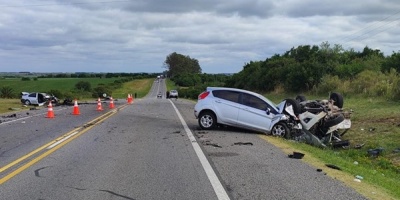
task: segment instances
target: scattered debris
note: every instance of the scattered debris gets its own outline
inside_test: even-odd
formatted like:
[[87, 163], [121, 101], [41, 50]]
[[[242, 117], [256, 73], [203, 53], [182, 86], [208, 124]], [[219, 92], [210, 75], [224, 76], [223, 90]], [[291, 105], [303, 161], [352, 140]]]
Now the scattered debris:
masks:
[[361, 180], [359, 179], [354, 179], [355, 182], [361, 182]]
[[37, 110], [36, 107], [32, 107], [34, 108], [30, 108], [29, 110]]
[[360, 149], [366, 144], [364, 143], [360, 144], [358, 144], [353, 147], [356, 149]]
[[326, 166], [333, 169], [340, 170], [340, 171], [343, 170], [339, 167], [335, 165], [331, 164], [326, 164]]
[[354, 165], [358, 165], [359, 163], [356, 161], [353, 162]]
[[293, 154], [289, 154], [288, 157], [291, 158], [298, 159], [302, 159], [303, 158], [305, 154], [298, 152], [293, 152]]
[[236, 145], [251, 145], [252, 147], [253, 143], [249, 142], [237, 142], [233, 144]]
[[181, 133], [181, 131], [174, 131], [176, 132], [172, 132], [177, 134], [180, 133]]
[[317, 172], [322, 172], [322, 169], [317, 169]]
[[15, 112], [14, 114], [9, 115], [5, 116], [2, 116], [2, 118], [15, 118], [16, 116]]
[[391, 152], [396, 153], [400, 153], [400, 147], [395, 149]]
[[218, 148], [222, 148], [223, 147], [217, 144], [211, 143], [210, 141], [206, 141], [202, 144], [209, 146], [213, 146]]
[[371, 133], [372, 132], [376, 130], [377, 129], [372, 127], [368, 129]]
[[198, 131], [197, 134], [207, 134], [207, 132], [203, 131]]
[[363, 179], [363, 177], [359, 175], [356, 175], [355, 178], [361, 180]]
[[367, 151], [368, 155], [373, 156], [371, 157], [376, 157], [378, 156], [383, 152], [384, 148], [380, 147], [375, 149], [370, 149]]

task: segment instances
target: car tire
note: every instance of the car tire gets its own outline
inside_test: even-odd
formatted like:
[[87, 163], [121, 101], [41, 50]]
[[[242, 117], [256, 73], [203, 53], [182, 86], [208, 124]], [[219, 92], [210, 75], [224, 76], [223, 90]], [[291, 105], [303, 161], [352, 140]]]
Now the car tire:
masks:
[[345, 119], [343, 114], [339, 113], [334, 115], [329, 118], [325, 119], [324, 126], [324, 127], [328, 128], [336, 125], [340, 123]]
[[298, 95], [298, 97], [297, 95], [295, 99], [299, 102], [301, 102], [306, 101], [306, 97], [303, 95]]
[[279, 123], [275, 124], [271, 130], [271, 135], [279, 137], [283, 137], [287, 139], [289, 139], [291, 136], [290, 131], [286, 124], [283, 122], [277, 122]]
[[24, 103], [26, 105], [31, 105], [31, 102], [29, 100], [25, 100]]
[[213, 112], [209, 111], [203, 111], [205, 112], [201, 112], [198, 119], [199, 127], [200, 125], [201, 129], [208, 130], [214, 129], [215, 128], [217, 124], [217, 120], [215, 114]]
[[294, 99], [285, 99], [286, 101], [286, 106], [292, 105], [293, 109], [295, 115], [297, 115], [301, 113], [301, 107], [298, 101]]
[[334, 105], [338, 107], [339, 108], [343, 108], [344, 100], [343, 101], [343, 96], [339, 93], [333, 93], [330, 95], [330, 99], [334, 101]]

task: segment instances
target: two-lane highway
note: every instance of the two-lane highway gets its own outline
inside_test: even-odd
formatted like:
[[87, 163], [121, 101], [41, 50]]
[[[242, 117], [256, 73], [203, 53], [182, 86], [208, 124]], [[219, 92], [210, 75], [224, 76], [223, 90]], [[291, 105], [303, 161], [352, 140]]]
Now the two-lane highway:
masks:
[[[50, 142], [73, 133], [75, 134], [61, 143], [54, 151], [40, 151], [33, 157], [1, 173], [1, 177], [4, 181], [0, 186], [1, 199], [214, 199], [365, 199], [364, 197], [299, 160], [290, 159], [280, 150], [262, 139], [259, 134], [236, 130], [224, 129], [209, 131], [198, 130], [197, 122], [193, 114], [194, 102], [181, 99], [165, 99], [166, 87], [164, 81], [155, 81], [149, 94], [144, 99], [136, 99], [129, 105], [121, 101], [115, 110], [100, 113], [90, 110], [82, 110], [80, 116], [71, 116], [70, 110], [58, 111], [55, 119], [43, 120], [43, 115], [30, 118], [33, 131], [28, 131], [22, 123], [18, 122], [0, 125], [1, 130], [8, 130], [0, 133], [1, 142], [0, 167], [5, 166]], [[62, 120], [73, 120], [67, 125], [62, 125]], [[10, 135], [19, 131], [18, 138], [14, 138]], [[10, 179], [5, 179], [10, 173], [15, 173]], [[156, 98], [159, 93], [163, 95], [162, 99]], [[43, 132], [40, 126], [48, 127]], [[79, 129], [79, 133], [75, 133], [74, 129]], [[23, 166], [27, 167], [17, 172]]]

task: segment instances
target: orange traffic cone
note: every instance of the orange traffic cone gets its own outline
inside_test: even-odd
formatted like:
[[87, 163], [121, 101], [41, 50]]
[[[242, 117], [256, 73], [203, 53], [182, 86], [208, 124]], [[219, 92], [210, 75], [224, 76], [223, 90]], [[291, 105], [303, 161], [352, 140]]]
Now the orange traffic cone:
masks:
[[129, 93], [128, 96], [128, 104], [132, 104], [132, 97]]
[[76, 115], [80, 115], [80, 113], [78, 105], [76, 98], [74, 104], [73, 113], [71, 114]]
[[48, 108], [48, 112], [46, 118], [54, 118], [54, 113], [51, 102], [49, 102]]
[[103, 109], [101, 103], [100, 98], [98, 98], [97, 109], [97, 111], [102, 111]]
[[109, 108], [112, 109], [115, 107], [114, 104], [113, 98], [111, 97], [110, 96], [110, 101]]

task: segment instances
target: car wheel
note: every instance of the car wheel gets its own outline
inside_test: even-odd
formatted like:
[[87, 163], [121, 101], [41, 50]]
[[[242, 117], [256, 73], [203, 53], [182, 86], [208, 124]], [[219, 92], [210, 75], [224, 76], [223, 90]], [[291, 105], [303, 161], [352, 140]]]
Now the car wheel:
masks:
[[335, 105], [340, 108], [343, 108], [344, 100], [343, 101], [343, 96], [339, 93], [333, 93], [330, 95], [330, 99], [334, 101], [334, 105]]
[[282, 122], [278, 122], [278, 123], [274, 125], [271, 131], [271, 135], [279, 137], [283, 137], [287, 139], [289, 139], [291, 136], [290, 131], [286, 124]]
[[200, 113], [198, 121], [199, 125], [202, 129], [209, 130], [215, 128], [217, 122], [215, 114], [209, 111], [205, 111], [205, 112]]
[[343, 115], [344, 114], [339, 113], [339, 114], [332, 115], [332, 116], [326, 119], [325, 120], [324, 127], [328, 128], [336, 125], [340, 123], [345, 119]]
[[32, 103], [28, 100], [25, 100], [24, 104], [26, 105], [30, 105]]
[[295, 115], [297, 115], [301, 113], [301, 107], [298, 101], [294, 99], [285, 99], [286, 101], [286, 106], [292, 105], [293, 109]]

